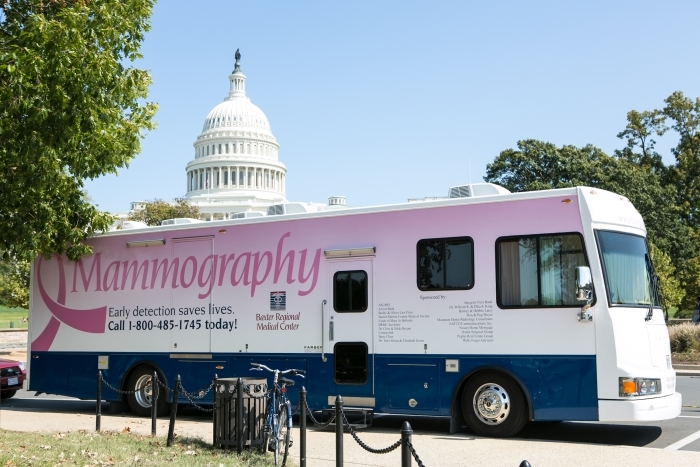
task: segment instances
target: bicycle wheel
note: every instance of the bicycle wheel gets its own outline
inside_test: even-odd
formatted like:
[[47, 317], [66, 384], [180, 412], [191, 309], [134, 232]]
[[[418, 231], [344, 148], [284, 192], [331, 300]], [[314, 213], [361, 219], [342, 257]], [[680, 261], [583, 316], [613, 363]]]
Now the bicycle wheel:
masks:
[[275, 457], [275, 466], [284, 466], [286, 463], [289, 448], [290, 432], [288, 425], [288, 419], [287, 404], [281, 404], [278, 413], [278, 428], [276, 440], [276, 444], [274, 453]]

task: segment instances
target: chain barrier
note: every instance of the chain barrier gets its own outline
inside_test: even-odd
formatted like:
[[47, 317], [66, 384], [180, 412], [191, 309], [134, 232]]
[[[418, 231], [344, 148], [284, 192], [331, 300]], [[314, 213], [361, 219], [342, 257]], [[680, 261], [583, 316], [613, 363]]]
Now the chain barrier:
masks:
[[306, 407], [307, 414], [312, 421], [316, 427], [323, 428], [327, 427], [335, 421], [335, 415], [334, 415], [326, 422], [322, 423], [318, 421], [317, 421], [308, 405], [308, 402], [305, 398], [304, 403]]
[[[221, 408], [221, 406], [218, 406], [214, 404], [211, 409], [209, 409], [202, 407], [196, 403], [193, 397], [189, 397], [192, 395], [190, 393], [186, 392], [182, 385], [180, 383], [179, 387], [182, 392], [189, 401], [191, 405], [200, 411], [208, 413], [211, 413]], [[196, 399], [202, 399], [200, 398], [202, 397], [198, 398]]]
[[190, 400], [194, 399], [199, 400], [204, 398], [211, 390], [214, 386], [215, 382], [213, 379], [212, 381], [207, 387], [191, 392], [186, 391], [182, 384], [180, 382], [180, 388], [183, 394]]
[[400, 447], [401, 443], [400, 439], [396, 442], [389, 446], [385, 448], [380, 449], [376, 449], [369, 446], [362, 442], [348, 421], [341, 405], [341, 412], [343, 419], [343, 424], [348, 428], [350, 433], [355, 440], [362, 448], [371, 453], [378, 454], [385, 454], [393, 451]]
[[[269, 394], [274, 390], [270, 389], [264, 392], [261, 395], [257, 395], [251, 394], [250, 388], [250, 384], [243, 386], [243, 392], [249, 396], [249, 398], [257, 399], [261, 399], [269, 396]], [[234, 393], [235, 395], [235, 390]]]
[[[105, 384], [106, 387], [120, 394], [124, 394], [128, 395], [130, 394], [134, 394], [141, 390], [126, 391], [116, 388], [108, 383], [104, 378], [105, 377], [101, 377], [101, 382]], [[145, 389], [145, 386], [144, 388], [141, 389]]]
[[423, 464], [410, 441], [407, 441], [407, 445], [413, 457], [417, 463], [419, 467], [425, 467], [425, 465]]
[[163, 388], [172, 393], [174, 390], [168, 386], [166, 382], [160, 380], [162, 379], [158, 378], [157, 382], [159, 386]]

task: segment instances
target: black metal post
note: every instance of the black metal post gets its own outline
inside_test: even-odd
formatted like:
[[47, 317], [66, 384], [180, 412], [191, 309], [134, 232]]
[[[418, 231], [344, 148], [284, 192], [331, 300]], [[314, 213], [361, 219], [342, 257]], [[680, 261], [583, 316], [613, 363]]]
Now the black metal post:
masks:
[[336, 437], [336, 467], [343, 467], [343, 435], [344, 429], [342, 413], [343, 403], [342, 397], [338, 395], [335, 400], [335, 417], [336, 431], [335, 429]]
[[180, 374], [178, 374], [175, 381], [175, 385], [173, 389], [173, 398], [171, 407], [170, 422], [168, 435], [167, 440], [167, 447], [171, 447], [173, 442], [174, 434], [174, 427], [176, 418], [178, 401], [179, 397], [179, 390], [181, 382]]
[[412, 460], [412, 456], [411, 452], [409, 448], [409, 443], [411, 443], [411, 436], [413, 432], [409, 422], [405, 421], [402, 426], [401, 431], [401, 467], [411, 467]]
[[101, 416], [102, 388], [102, 373], [100, 369], [97, 375], [96, 400], [96, 431], [99, 432], [101, 431]]
[[158, 388], [158, 379], [157, 372], [154, 372], [151, 384], [151, 396], [152, 402], [151, 413], [151, 417], [152, 427], [151, 425], [152, 436], [155, 437], [157, 428], [157, 410]]
[[300, 428], [300, 467], [306, 467], [306, 416], [307, 418], [306, 409], [306, 405], [307, 391], [303, 385], [300, 390], [299, 404], [300, 408], [299, 422]]
[[519, 467], [531, 467], [530, 463], [526, 460], [523, 460], [520, 465]]
[[238, 377], [237, 382], [237, 389], [236, 412], [236, 438], [237, 452], [239, 455], [242, 453], [243, 445], [243, 439], [242, 441], [243, 433], [243, 386], [242, 379]]
[[218, 380], [218, 375], [214, 373], [212, 390], [213, 406], [213, 442], [216, 447], [217, 445], [217, 427], [218, 417], [222, 412], [215, 407], [217, 402], [216, 397], [217, 392], [216, 383], [217, 378]]

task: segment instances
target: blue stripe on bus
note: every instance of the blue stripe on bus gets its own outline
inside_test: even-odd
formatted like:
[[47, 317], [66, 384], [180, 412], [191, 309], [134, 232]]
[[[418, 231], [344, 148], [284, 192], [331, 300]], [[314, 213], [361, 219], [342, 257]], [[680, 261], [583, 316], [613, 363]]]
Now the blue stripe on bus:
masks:
[[[297, 403], [299, 386], [307, 387], [309, 404], [314, 409], [328, 408], [328, 397], [340, 394], [344, 397], [375, 397], [377, 413], [440, 415], [450, 415], [452, 399], [456, 387], [464, 377], [478, 370], [491, 368], [504, 370], [515, 378], [526, 388], [535, 420], [598, 420], [596, 364], [595, 356], [470, 355], [466, 356], [442, 355], [402, 355], [380, 354], [370, 355], [368, 373], [375, 378], [364, 384], [334, 384], [333, 379], [334, 363], [332, 354], [326, 354], [327, 362], [322, 362], [320, 354], [308, 353], [277, 355], [245, 353], [213, 354], [211, 360], [201, 360], [170, 358], [170, 354], [153, 353], [33, 352], [31, 361], [30, 390], [88, 399], [95, 398], [98, 355], [109, 356], [109, 369], [103, 371], [104, 379], [113, 386], [119, 386], [125, 373], [143, 363], [153, 363], [161, 370], [171, 387], [177, 374], [181, 375], [183, 385], [188, 392], [207, 387], [215, 373], [220, 377], [270, 377], [269, 373], [250, 371], [249, 362], [263, 363], [273, 368], [299, 368], [308, 371], [308, 379], [296, 378], [297, 385], [288, 391], [293, 404]], [[459, 372], [446, 373], [446, 358], [459, 360]], [[111, 390], [103, 386], [103, 399], [114, 400], [120, 398]], [[411, 398], [416, 402], [415, 408], [408, 405]], [[208, 395], [204, 400], [212, 401]]]

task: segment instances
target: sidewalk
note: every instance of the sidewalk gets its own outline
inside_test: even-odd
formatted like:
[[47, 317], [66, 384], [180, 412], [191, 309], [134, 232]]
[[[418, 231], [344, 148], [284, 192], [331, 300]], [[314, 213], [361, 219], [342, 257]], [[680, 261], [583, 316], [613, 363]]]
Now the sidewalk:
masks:
[[[515, 439], [490, 439], [458, 434], [415, 432], [411, 441], [422, 462], [429, 467], [462, 467], [466, 465], [489, 467], [517, 467], [522, 460], [528, 460], [533, 467], [573, 467], [578, 466], [619, 467], [623, 465], [672, 465], [676, 467], [695, 467], [700, 464], [700, 453], [687, 451], [667, 451], [658, 449]], [[82, 430], [93, 431], [95, 427], [95, 416], [91, 414], [48, 413], [33, 409], [10, 409], [4, 408], [0, 416], [0, 428], [7, 430], [24, 431], [62, 432]], [[335, 432], [328, 430], [307, 429], [307, 466], [312, 467], [335, 467]], [[345, 433], [343, 440], [345, 466], [360, 466], [397, 467], [401, 465], [400, 448], [390, 453], [380, 455], [367, 452], [358, 445], [349, 433]], [[123, 415], [102, 415], [101, 425], [103, 430], [120, 432], [127, 428], [133, 433], [150, 435], [150, 419], [141, 419]], [[212, 442], [212, 424], [208, 421], [177, 420], [174, 433], [180, 438], [199, 438], [207, 442]], [[375, 428], [358, 432], [358, 436], [367, 444], [375, 448], [385, 448], [400, 439], [399, 428], [392, 430]], [[294, 427], [292, 434], [294, 442], [290, 455], [299, 466], [299, 429]], [[158, 420], [158, 436], [167, 436], [168, 424], [167, 417]]]

